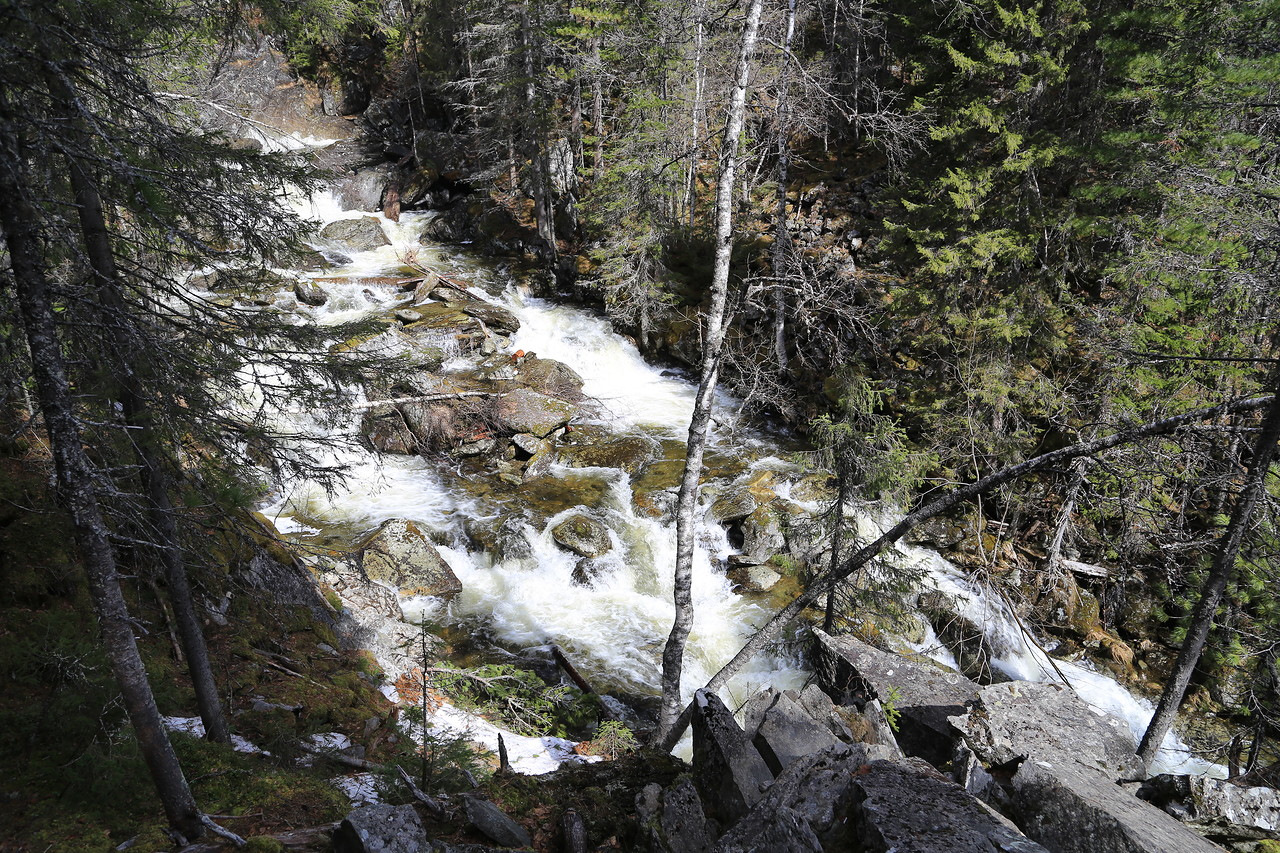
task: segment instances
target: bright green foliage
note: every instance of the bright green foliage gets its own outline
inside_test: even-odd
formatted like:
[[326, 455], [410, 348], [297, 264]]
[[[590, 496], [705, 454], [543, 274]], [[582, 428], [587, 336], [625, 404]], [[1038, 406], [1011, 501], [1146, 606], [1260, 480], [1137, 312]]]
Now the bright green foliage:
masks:
[[598, 713], [596, 697], [578, 693], [565, 685], [548, 686], [535, 673], [507, 664], [486, 664], [475, 668], [453, 672], [437, 672], [432, 676], [436, 686], [462, 705], [491, 716], [520, 734], [539, 736], [550, 734], [563, 735], [581, 728], [586, 721], [582, 715], [593, 717]]

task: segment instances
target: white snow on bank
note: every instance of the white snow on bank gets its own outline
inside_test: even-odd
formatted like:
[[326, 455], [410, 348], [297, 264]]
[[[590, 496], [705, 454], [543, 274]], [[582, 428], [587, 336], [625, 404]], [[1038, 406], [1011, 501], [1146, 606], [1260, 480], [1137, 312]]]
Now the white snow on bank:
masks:
[[[183, 732], [201, 738], [205, 737], [205, 730], [202, 720], [198, 717], [161, 716], [162, 722], [168, 730]], [[234, 750], [240, 753], [270, 755], [267, 751], [261, 749], [246, 739], [236, 734], [231, 734], [231, 741]]]

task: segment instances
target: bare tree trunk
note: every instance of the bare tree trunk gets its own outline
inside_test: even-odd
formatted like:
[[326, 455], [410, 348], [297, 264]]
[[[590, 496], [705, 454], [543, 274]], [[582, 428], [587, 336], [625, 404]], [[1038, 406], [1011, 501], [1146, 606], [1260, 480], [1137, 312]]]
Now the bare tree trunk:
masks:
[[783, 55], [783, 69], [776, 112], [777, 180], [777, 200], [775, 210], [775, 239], [772, 258], [775, 278], [774, 299], [774, 347], [779, 373], [785, 373], [788, 366], [785, 335], [787, 302], [784, 282], [790, 277], [793, 251], [787, 215], [787, 191], [791, 151], [789, 141], [791, 113], [789, 94], [791, 51], [797, 13], [797, 0], [789, 0]]
[[[526, 0], [521, 14], [521, 34], [525, 79], [525, 106], [530, 124], [529, 137], [526, 141], [531, 171], [531, 194], [534, 204], [534, 214], [537, 232], [547, 248], [550, 258], [555, 259], [557, 252], [554, 213], [553, 188], [551, 184], [549, 162], [549, 142], [543, 131], [546, 124], [545, 105], [539, 103], [535, 74], [541, 71], [541, 38], [534, 28], [538, 22], [532, 18], [536, 0]], [[538, 60], [535, 64], [535, 52]]]
[[591, 120], [594, 139], [592, 172], [594, 180], [599, 180], [602, 175], [604, 166], [603, 83], [603, 74], [599, 35], [592, 38], [592, 107]]
[[1259, 500], [1264, 493], [1265, 479], [1275, 456], [1277, 443], [1280, 438], [1280, 394], [1276, 395], [1267, 411], [1254, 450], [1252, 463], [1227, 528], [1219, 542], [1216, 555], [1203, 585], [1184, 640], [1172, 672], [1138, 748], [1138, 755], [1144, 767], [1149, 766], [1174, 721], [1196, 666], [1204, 650], [1215, 613], [1222, 600], [1228, 583], [1234, 573], [1238, 553]]
[[[207, 739], [230, 744], [230, 734], [220, 701], [203, 631], [192, 597], [169, 491], [170, 486], [160, 455], [160, 441], [151, 426], [143, 392], [129, 353], [114, 352], [113, 372], [120, 383], [121, 403], [126, 423], [135, 428], [132, 434], [134, 450], [139, 463], [140, 475], [148, 501], [148, 513], [158, 539], [157, 545], [165, 571], [166, 581]], [[92, 178], [74, 155], [64, 152], [88, 258], [106, 314], [124, 324], [128, 309], [123, 298], [100, 195]], [[73, 103], [67, 91], [65, 103]]]
[[685, 212], [689, 227], [693, 227], [696, 207], [696, 182], [701, 159], [701, 148], [703, 117], [705, 113], [703, 51], [705, 23], [705, 9], [703, 3], [697, 2], [692, 13], [696, 19], [693, 78], [694, 90], [690, 116], [691, 124], [688, 146], [688, 163], [686, 179]]
[[744, 25], [740, 50], [721, 148], [717, 193], [716, 250], [712, 283], [710, 289], [711, 303], [706, 319], [700, 382], [690, 423], [685, 466], [678, 495], [677, 512], [677, 552], [673, 586], [675, 619], [663, 653], [662, 708], [654, 742], [663, 742], [675, 722], [681, 706], [680, 688], [684, 650], [693, 620], [691, 589], [695, 531], [695, 512], [704, 451], [713, 405], [721, 350], [724, 338], [724, 321], [733, 233], [733, 194], [740, 136], [743, 128], [747, 87], [762, 8], [762, 0], [751, 0]]
[[[844, 508], [851, 496], [852, 486], [850, 474], [841, 460], [837, 459], [837, 496], [833, 507], [830, 563], [828, 574], [833, 576], [837, 573], [844, 544]], [[823, 625], [823, 630], [828, 633], [833, 633], [836, 604], [836, 593], [838, 582], [833, 580], [828, 586]]]
[[[1254, 411], [1276, 405], [1279, 395], [1233, 401], [1216, 406], [1204, 408], [1152, 422], [1102, 438], [1060, 448], [998, 471], [973, 483], [957, 488], [910, 513], [876, 539], [859, 549], [834, 572], [829, 570], [811, 581], [808, 587], [789, 604], [780, 610], [750, 638], [740, 651], [707, 683], [706, 689], [716, 691], [726, 683], [788, 624], [822, 595], [830, 585], [847, 578], [918, 525], [973, 497], [1032, 472], [1056, 466], [1080, 457], [1093, 455], [1114, 447], [1169, 433], [1194, 422], [1210, 419], [1224, 413]], [[655, 745], [667, 750], [672, 749], [690, 720], [691, 706], [686, 706], [677, 722], [666, 729], [662, 739], [654, 738]]]
[[0, 138], [4, 150], [0, 168], [0, 226], [3, 230], [32, 361], [33, 374], [55, 464], [60, 491], [72, 520], [76, 543], [86, 569], [90, 591], [104, 646], [142, 753], [150, 771], [170, 825], [187, 840], [203, 835], [204, 824], [162, 723], [135, 640], [106, 526], [97, 501], [91, 464], [83, 448], [57, 332], [49, 286], [42, 267], [36, 214], [24, 195], [25, 183], [20, 172], [23, 154], [16, 138], [7, 134]]

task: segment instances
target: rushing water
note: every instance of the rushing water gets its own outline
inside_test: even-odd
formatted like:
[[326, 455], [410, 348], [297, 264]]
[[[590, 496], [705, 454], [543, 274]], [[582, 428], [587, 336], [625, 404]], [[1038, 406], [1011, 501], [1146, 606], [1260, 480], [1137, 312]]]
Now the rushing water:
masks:
[[[422, 458], [375, 455], [352, 444], [326, 450], [328, 462], [348, 466], [346, 485], [331, 494], [308, 482], [283, 483], [265, 511], [283, 532], [305, 534], [327, 528], [366, 531], [391, 518], [409, 518], [430, 530], [465, 590], [446, 609], [430, 598], [406, 603], [406, 616], [454, 621], [482, 631], [506, 646], [525, 648], [557, 643], [590, 679], [609, 690], [632, 695], [653, 694], [659, 681], [661, 650], [673, 618], [670, 567], [674, 564], [675, 526], [634, 509], [632, 481], [620, 469], [551, 469], [556, 477], [595, 480], [601, 497], [592, 512], [607, 522], [613, 546], [591, 586], [571, 581], [577, 559], [556, 546], [549, 531], [573, 509], [519, 526], [526, 547], [501, 557], [474, 548], [466, 531], [468, 522], [504, 511], [501, 505], [461, 487], [457, 472]], [[405, 213], [398, 223], [378, 217], [392, 245], [353, 254], [349, 263], [320, 273], [330, 297], [324, 307], [295, 306], [300, 316], [323, 325], [391, 311], [402, 295], [365, 285], [360, 276], [395, 274], [410, 252], [422, 264], [464, 277], [517, 313], [522, 325], [511, 346], [570, 364], [585, 380], [584, 391], [598, 403], [588, 416], [617, 434], [647, 436], [670, 444], [686, 435], [694, 385], [646, 364], [634, 347], [591, 313], [529, 297], [516, 276], [456, 248], [418, 245], [418, 236], [429, 214]], [[961, 604], [969, 621], [984, 626], [995, 666], [1014, 679], [1067, 680], [1087, 702], [1127, 720], [1139, 736], [1152, 709], [1105, 676], [1069, 662], [1053, 663], [1023, 632], [1005, 604], [974, 585], [935, 552], [903, 546], [897, 557], [920, 568], [926, 581]], [[687, 698], [733, 655], [769, 612], [733, 592], [720, 567], [731, 549], [724, 530], [704, 515], [698, 531], [693, 584], [695, 616], [682, 687]], [[741, 461], [735, 473], [752, 466], [787, 472], [782, 450], [771, 440], [734, 420], [735, 401], [722, 395], [711, 448]], [[762, 655], [721, 692], [732, 708], [763, 686], [797, 687], [808, 675], [786, 656]], [[280, 413], [281, 421], [300, 434], [355, 434], [360, 418], [335, 427], [316, 422], [304, 413]], [[1156, 769], [1203, 772], [1211, 766], [1193, 760], [1171, 735]], [[302, 203], [301, 213], [324, 222], [367, 214], [342, 211], [331, 196], [321, 195]], [[922, 649], [950, 666], [955, 660], [931, 635]]]

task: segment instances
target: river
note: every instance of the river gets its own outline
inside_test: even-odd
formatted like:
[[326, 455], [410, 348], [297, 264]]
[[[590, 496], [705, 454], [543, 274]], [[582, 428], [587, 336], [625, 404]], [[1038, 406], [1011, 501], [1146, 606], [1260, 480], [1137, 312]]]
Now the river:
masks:
[[[447, 606], [431, 598], [404, 602], [405, 619], [451, 624], [513, 651], [558, 645], [599, 688], [628, 697], [653, 696], [658, 688], [662, 646], [673, 619], [670, 572], [675, 550], [667, 484], [645, 485], [645, 500], [638, 501], [636, 480], [621, 469], [553, 466], [550, 475], [594, 495], [589, 512], [607, 525], [612, 549], [595, 563], [591, 584], [573, 582], [577, 558], [555, 544], [550, 529], [579, 509], [572, 506], [542, 515], [521, 504], [517, 493], [476, 489], [475, 473], [450, 460], [376, 454], [353, 443], [325, 450], [326, 461], [348, 467], [347, 481], [334, 493], [306, 481], [278, 482], [263, 511], [281, 532], [305, 542], [333, 531], [367, 531], [392, 518], [411, 519], [427, 529], [464, 588]], [[307, 322], [329, 324], [392, 311], [405, 297], [364, 283], [364, 277], [398, 274], [409, 251], [420, 263], [465, 279], [516, 314], [522, 324], [510, 347], [565, 362], [583, 377], [585, 394], [596, 403], [580, 421], [613, 435], [641, 437], [661, 448], [659, 464], [677, 466], [695, 391], [690, 379], [647, 364], [630, 342], [589, 311], [533, 298], [514, 267], [481, 259], [462, 246], [422, 245], [418, 236], [432, 214], [414, 212], [395, 222], [377, 217], [391, 245], [349, 254], [349, 262], [321, 272], [292, 274], [324, 278], [329, 300], [320, 307], [299, 304], [283, 291], [278, 302]], [[694, 571], [695, 621], [682, 686], [686, 699], [725, 663], [769, 613], [766, 597], [737, 595], [723, 568], [733, 550], [728, 532], [706, 511], [714, 496], [745, 484], [767, 481], [778, 499], [802, 513], [815, 508], [790, 494], [804, 474], [792, 459], [797, 448], [783, 438], [767, 435], [737, 418], [738, 401], [722, 393], [710, 446], [711, 471], [700, 517]], [[1077, 664], [1059, 661], [1055, 667], [1013, 619], [1006, 604], [971, 582], [935, 552], [903, 545], [897, 559], [921, 568], [924, 584], [947, 592], [986, 633], [995, 666], [1011, 679], [1067, 680], [1091, 705], [1126, 719], [1139, 736], [1152, 708], [1106, 676]], [[737, 707], [761, 687], [797, 688], [809, 677], [796, 655], [781, 650], [759, 657], [721, 692], [730, 707]], [[516, 518], [515, 532], [524, 544], [497, 554], [478, 546], [472, 532], [477, 522]], [[300, 435], [357, 435], [360, 414], [334, 426], [303, 412], [278, 412], [281, 424]], [[1156, 772], [1216, 772], [1220, 769], [1197, 760], [1171, 736], [1157, 761]], [[300, 205], [301, 213], [322, 222], [369, 215], [342, 210], [331, 195], [321, 194]], [[930, 635], [918, 650], [954, 666], [950, 653]], [[471, 368], [467, 356], [454, 353], [442, 370]]]

